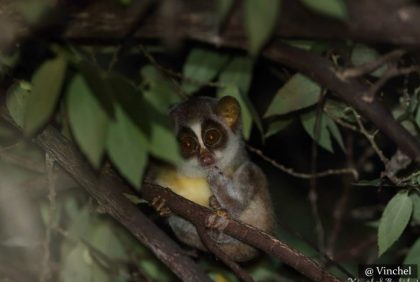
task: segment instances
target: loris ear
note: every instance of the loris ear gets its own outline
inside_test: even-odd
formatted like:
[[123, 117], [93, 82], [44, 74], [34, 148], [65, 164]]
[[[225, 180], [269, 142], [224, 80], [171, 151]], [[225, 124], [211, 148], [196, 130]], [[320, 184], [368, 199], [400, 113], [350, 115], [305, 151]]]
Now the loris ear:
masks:
[[230, 96], [223, 96], [217, 103], [215, 113], [225, 121], [229, 128], [234, 129], [238, 125], [240, 117], [240, 107], [239, 103], [234, 97]]

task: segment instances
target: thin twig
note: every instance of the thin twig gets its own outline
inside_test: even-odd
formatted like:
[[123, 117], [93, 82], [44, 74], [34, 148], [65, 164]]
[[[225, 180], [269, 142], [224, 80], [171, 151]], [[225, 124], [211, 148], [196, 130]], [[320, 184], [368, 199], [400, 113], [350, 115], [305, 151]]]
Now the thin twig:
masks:
[[335, 121], [333, 122], [335, 122], [344, 127], [348, 129], [353, 131], [361, 133], [360, 132], [360, 130], [355, 126], [333, 115], [327, 111], [324, 110], [324, 111], [328, 116], [329, 117]]
[[0, 153], [8, 151], [15, 148], [21, 144], [23, 142], [19, 141], [17, 142], [12, 144], [4, 147], [0, 147]]
[[42, 261], [42, 268], [40, 274], [40, 282], [44, 282], [49, 280], [51, 276], [50, 259], [50, 253], [51, 231], [54, 224], [56, 209], [56, 194], [55, 187], [54, 164], [54, 160], [49, 153], [46, 153], [46, 157], [45, 162], [47, 171], [48, 183], [48, 188], [49, 192], [48, 197], [49, 202], [48, 223], [46, 227], [46, 231], [45, 238], [43, 243], [43, 247], [44, 253]]
[[362, 99], [367, 102], [370, 103], [374, 100], [376, 94], [385, 84], [390, 79], [396, 77], [396, 76], [407, 75], [414, 72], [420, 72], [420, 66], [412, 66], [403, 68], [399, 68], [395, 65], [389, 67], [383, 75], [369, 88], [367, 92], [366, 92], [362, 95]]
[[368, 132], [364, 126], [358, 113], [353, 110], [353, 113], [356, 119], [360, 131], [367, 139], [378, 156], [385, 166], [389, 161], [389, 159], [384, 155], [382, 151], [376, 143], [374, 139], [376, 134], [374, 132], [373, 134]]
[[[310, 188], [308, 194], [308, 199], [310, 203], [313, 217], [315, 223], [315, 227], [318, 241], [318, 247], [321, 253], [325, 253], [325, 233], [321, 217], [319, 213], [318, 198], [317, 189], [317, 183], [316, 178], [310, 178]], [[324, 91], [322, 91], [321, 96], [318, 103], [316, 111], [316, 116], [314, 128], [314, 137], [312, 143], [311, 166], [311, 172], [315, 173], [317, 169], [318, 143], [320, 135], [322, 123], [322, 119], [323, 109], [326, 97]]]
[[380, 67], [392, 61], [398, 60], [400, 58], [404, 55], [405, 55], [407, 51], [402, 49], [398, 49], [390, 52], [380, 57], [375, 60], [350, 68], [343, 69], [340, 73], [340, 78], [343, 79], [353, 78], [362, 76], [366, 74], [368, 74], [374, 71]]
[[172, 72], [163, 67], [159, 64], [157, 62], [153, 56], [148, 52], [144, 46], [140, 45], [138, 48], [142, 53], [157, 70], [172, 83], [177, 90], [177, 91], [174, 92], [183, 100], [185, 100], [189, 97], [184, 92], [179, 84], [173, 77]]
[[32, 160], [29, 158], [22, 157], [6, 150], [2, 151], [0, 151], [0, 159], [9, 163], [29, 170], [34, 172], [41, 173], [45, 173], [45, 169], [44, 165], [36, 161]]
[[276, 168], [294, 177], [304, 179], [308, 179], [325, 177], [329, 176], [347, 174], [352, 174], [357, 180], [358, 176], [358, 172], [353, 168], [333, 169], [329, 169], [324, 171], [312, 173], [307, 173], [297, 172], [292, 168], [290, 168], [265, 155], [261, 150], [254, 147], [248, 144], [247, 145], [248, 150], [254, 153], [260, 157], [264, 160], [272, 165]]
[[220, 249], [209, 235], [204, 225], [196, 225], [197, 231], [202, 241], [206, 248], [218, 258], [227, 266], [242, 280], [246, 282], [252, 282], [255, 280], [235, 262], [226, 255], [223, 250]]
[[[330, 258], [334, 258], [335, 254], [335, 248], [339, 233], [342, 230], [343, 220], [349, 199], [351, 183], [354, 179], [350, 177], [342, 178], [344, 183], [342, 191], [339, 199], [335, 205], [333, 213], [333, 219], [334, 221], [331, 233], [327, 247], [326, 252]], [[347, 165], [354, 166], [353, 155], [353, 134], [349, 134], [346, 140], [347, 140], [346, 145], [347, 143], [346, 149]]]

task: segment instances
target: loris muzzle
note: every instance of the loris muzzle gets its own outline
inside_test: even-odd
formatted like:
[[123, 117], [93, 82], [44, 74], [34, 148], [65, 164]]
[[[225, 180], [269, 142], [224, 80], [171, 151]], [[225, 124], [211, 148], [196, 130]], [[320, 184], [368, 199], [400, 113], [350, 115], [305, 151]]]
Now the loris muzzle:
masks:
[[[163, 166], [157, 169], [152, 180], [159, 185], [169, 188], [178, 194], [198, 204], [215, 209], [222, 209], [228, 212], [229, 216], [256, 227], [272, 234], [274, 227], [274, 216], [265, 176], [261, 169], [249, 160], [244, 145], [242, 137], [241, 118], [241, 110], [238, 102], [234, 97], [226, 96], [218, 100], [214, 98], [206, 97], [194, 97], [174, 107], [170, 112], [183, 161], [176, 167]], [[222, 234], [212, 234], [213, 238], [221, 249], [229, 256], [236, 261], [244, 261], [255, 257], [257, 253], [255, 249], [229, 236]], [[186, 220], [172, 214], [169, 218], [169, 223], [178, 239], [189, 245], [206, 251], [201, 241], [194, 226]]]

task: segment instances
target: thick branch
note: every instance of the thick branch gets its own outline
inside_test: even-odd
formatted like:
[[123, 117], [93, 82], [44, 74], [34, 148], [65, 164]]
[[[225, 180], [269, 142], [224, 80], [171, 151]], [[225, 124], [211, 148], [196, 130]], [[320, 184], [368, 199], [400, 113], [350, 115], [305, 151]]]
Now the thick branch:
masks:
[[83, 160], [75, 147], [54, 129], [49, 127], [36, 137], [36, 143], [52, 156], [68, 173], [74, 177], [77, 181], [105, 210], [109, 214], [125, 227], [140, 241], [151, 249], [160, 260], [164, 263], [180, 278], [185, 281], [212, 281], [199, 268], [191, 259], [185, 256], [180, 248], [144, 215], [125, 197], [123, 193], [128, 192], [129, 188], [114, 174], [110, 171], [106, 171], [102, 173], [99, 179], [92, 170]]
[[[214, 45], [245, 49], [247, 45], [247, 40], [243, 30], [241, 12], [235, 10], [221, 35], [216, 33], [214, 18], [214, 2], [180, 0], [173, 3], [182, 3], [176, 17], [168, 17], [159, 12], [158, 5], [147, 7], [143, 5], [144, 1], [127, 9], [120, 8], [115, 1], [94, 1], [84, 9], [70, 5], [71, 9], [67, 7], [69, 18], [66, 29], [59, 37], [66, 39], [89, 41], [100, 40], [117, 42], [129, 33], [136, 39], [152, 38], [163, 39], [174, 34], [180, 38], [196, 40]], [[407, 1], [379, 1], [362, 0], [358, 1], [346, 1], [351, 18], [346, 25], [309, 13], [294, 1], [284, 1], [283, 10], [291, 12], [282, 16], [276, 36], [283, 36], [282, 32], [296, 31], [291, 35], [305, 38], [304, 33], [300, 34], [298, 30], [308, 31], [312, 39], [317, 38], [317, 34], [323, 33], [326, 38], [358, 38], [364, 36], [376, 41], [384, 41], [402, 44], [420, 45], [420, 11], [418, 6], [407, 6]], [[362, 97], [369, 91], [369, 86], [355, 79], [342, 80], [328, 60], [316, 54], [290, 47], [275, 41], [262, 54], [268, 58], [291, 67], [310, 77], [324, 87], [330, 89], [341, 99], [350, 105], [372, 122], [386, 135], [395, 142], [402, 151], [411, 158], [420, 161], [420, 143], [392, 117], [388, 110], [377, 100], [367, 103]], [[19, 26], [17, 36], [23, 36], [29, 32], [27, 27], [17, 15], [12, 0], [0, 0], [0, 12], [4, 9], [5, 18], [9, 19], [15, 25]], [[145, 9], [151, 10], [141, 23], [136, 32], [132, 32], [139, 22], [139, 15], [145, 15]], [[314, 27], [322, 26], [321, 31], [313, 32]], [[283, 22], [290, 20], [290, 25], [281, 26]], [[337, 33], [330, 31], [338, 29]]]
[[[174, 273], [184, 281], [210, 281], [208, 277], [200, 271], [194, 262], [184, 255], [177, 245], [176, 245], [126, 198], [123, 193], [133, 193], [112, 170], [108, 168], [103, 170], [99, 178], [73, 144], [52, 127], [48, 127], [34, 139], [38, 145], [54, 158], [56, 162], [84, 188], [105, 210], [109, 214], [125, 227], [140, 241], [151, 249], [161, 261], [165, 263]], [[224, 232], [229, 235], [264, 251], [278, 258], [312, 280], [317, 281], [338, 281], [335, 277], [325, 271], [314, 261], [268, 234], [253, 227], [231, 219]], [[142, 191], [144, 198], [150, 202], [155, 198], [159, 196], [164, 199], [171, 210], [181, 216], [186, 218], [198, 226], [204, 226], [208, 219], [213, 214], [209, 209], [195, 204], [175, 194], [169, 190], [153, 184], [145, 184]], [[0, 108], [0, 116], [14, 124], [7, 111], [4, 106]]]
[[[228, 224], [223, 232], [231, 236], [255, 247], [279, 259], [313, 281], [338, 281], [338, 279], [324, 270], [323, 268], [314, 261], [272, 236], [252, 226], [230, 219]], [[144, 198], [150, 202], [159, 197], [165, 200], [165, 203], [170, 210], [180, 216], [187, 219], [197, 226], [201, 226], [206, 223], [213, 212], [207, 208], [196, 204], [174, 193], [168, 189], [163, 189], [160, 186], [148, 183], [145, 183], [142, 188], [142, 194]]]
[[[391, 1], [383, 0], [379, 1], [363, 0], [355, 1], [351, 0], [347, 1], [348, 19], [344, 22], [313, 13], [304, 7], [299, 1], [291, 0], [283, 0], [282, 10], [275, 33], [275, 37], [307, 39], [338, 39], [343, 40], [352, 39], [360, 41], [390, 43], [398, 45], [420, 46], [420, 7], [410, 1]], [[67, 11], [69, 22], [64, 37], [76, 39], [89, 39], [96, 38], [106, 40], [120, 39], [129, 32], [138, 19], [144, 6], [152, 2], [148, 0], [134, 1], [132, 5], [126, 9], [119, 5], [117, 1], [77, 1], [63, 0], [59, 2], [58, 10]], [[169, 21], [162, 22], [162, 13], [158, 12], [147, 18], [137, 32], [133, 34], [134, 38], [140, 39], [146, 37], [155, 38], [172, 30], [187, 37], [198, 38], [208, 38], [216, 36], [215, 6], [216, 1], [203, 1], [179, 0], [174, 3], [180, 7]], [[2, 15], [0, 29], [1, 33], [0, 44], [4, 44], [26, 36], [31, 33], [31, 29], [20, 14], [15, 0], [0, 0], [0, 14]], [[246, 41], [243, 30], [243, 14], [241, 9], [235, 9], [226, 24], [226, 28], [223, 32], [223, 38], [235, 38], [240, 41]], [[157, 7], [166, 1], [153, 2]]]
[[367, 101], [362, 97], [370, 90], [369, 85], [356, 79], [341, 80], [339, 73], [335, 69], [334, 65], [327, 59], [310, 52], [288, 46], [282, 43], [273, 43], [265, 50], [264, 55], [275, 61], [280, 62], [293, 68], [305, 74], [321, 85], [333, 91], [336, 96], [354, 108], [370, 121], [386, 135], [397, 144], [399, 148], [411, 158], [419, 162], [420, 160], [420, 144], [417, 139], [413, 136], [395, 120], [387, 108], [379, 100]]
[[[109, 214], [132, 233], [138, 240], [154, 252], [154, 254], [176, 274], [181, 280], [190, 282], [201, 281], [211, 281], [209, 277], [188, 257], [184, 253], [177, 245], [124, 196], [124, 193], [132, 193], [131, 189], [117, 176], [109, 169], [103, 171], [100, 176], [96, 174], [80, 154], [76, 147], [52, 127], [48, 127], [34, 139], [37, 144], [55, 159], [55, 161], [79, 183], [104, 209]], [[0, 110], [0, 116], [13, 123], [4, 106]]]

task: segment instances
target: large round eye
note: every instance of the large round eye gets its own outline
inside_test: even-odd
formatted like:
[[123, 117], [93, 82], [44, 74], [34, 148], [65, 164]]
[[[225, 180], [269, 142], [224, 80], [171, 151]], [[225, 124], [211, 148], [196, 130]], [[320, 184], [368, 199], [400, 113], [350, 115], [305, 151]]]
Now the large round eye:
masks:
[[182, 136], [180, 139], [180, 142], [181, 150], [183, 154], [188, 156], [193, 154], [197, 151], [198, 145], [194, 137], [187, 135], [186, 136]]
[[220, 131], [221, 130], [219, 130], [215, 128], [211, 128], [207, 130], [206, 129], [204, 136], [204, 142], [206, 146], [215, 147], [220, 143], [222, 135]]

